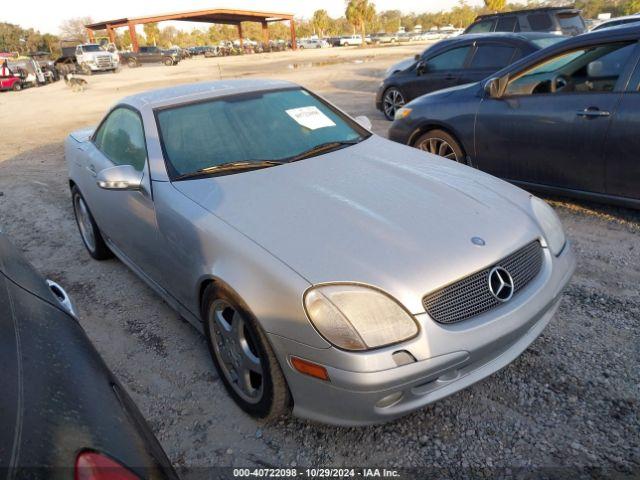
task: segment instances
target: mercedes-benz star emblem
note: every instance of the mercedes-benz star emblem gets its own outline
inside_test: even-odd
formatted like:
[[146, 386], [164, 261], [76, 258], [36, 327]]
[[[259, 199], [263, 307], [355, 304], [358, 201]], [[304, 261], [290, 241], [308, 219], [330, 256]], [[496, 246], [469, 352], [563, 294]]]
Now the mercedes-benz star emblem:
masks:
[[514, 283], [512, 278], [508, 271], [498, 265], [491, 270], [488, 277], [489, 289], [492, 295], [499, 301], [504, 302], [510, 300], [514, 292]]
[[479, 246], [484, 246], [485, 244], [485, 240], [480, 237], [475, 236], [471, 238], [471, 241], [474, 245]]

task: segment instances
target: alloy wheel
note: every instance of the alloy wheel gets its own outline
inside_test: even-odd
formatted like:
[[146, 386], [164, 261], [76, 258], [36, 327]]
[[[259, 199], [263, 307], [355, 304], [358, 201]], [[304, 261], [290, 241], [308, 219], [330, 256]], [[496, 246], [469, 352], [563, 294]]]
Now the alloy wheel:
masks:
[[207, 324], [215, 356], [221, 371], [235, 392], [244, 400], [253, 404], [260, 402], [264, 391], [264, 383], [262, 365], [256, 346], [257, 342], [250, 328], [240, 312], [226, 300], [219, 299], [214, 302], [211, 307]]
[[83, 199], [79, 194], [74, 197], [74, 208], [80, 233], [84, 242], [88, 249], [93, 253], [96, 249], [96, 244], [94, 232], [89, 211]]
[[446, 158], [451, 160], [458, 161], [458, 157], [453, 148], [448, 142], [443, 139], [435, 137], [431, 137], [426, 139], [416, 146], [421, 150]]
[[393, 119], [396, 112], [398, 110], [406, 103], [404, 98], [401, 92], [395, 88], [389, 88], [385, 93], [383, 100], [383, 108], [385, 115], [388, 119]]

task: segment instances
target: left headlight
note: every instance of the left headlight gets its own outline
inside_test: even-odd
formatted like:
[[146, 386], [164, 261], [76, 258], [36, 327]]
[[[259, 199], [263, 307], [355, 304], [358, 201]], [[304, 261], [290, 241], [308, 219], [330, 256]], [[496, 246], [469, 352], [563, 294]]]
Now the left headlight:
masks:
[[531, 202], [534, 215], [543, 232], [544, 236], [551, 251], [554, 255], [558, 255], [562, 250], [566, 243], [566, 239], [562, 224], [559, 218], [551, 206], [544, 201], [536, 197], [532, 197]]
[[418, 333], [418, 326], [413, 316], [391, 297], [383, 292], [374, 288], [356, 284], [328, 284], [315, 287], [307, 291], [304, 298], [305, 309], [310, 320], [322, 336], [335, 346], [347, 350], [367, 350], [400, 342], [413, 337]]

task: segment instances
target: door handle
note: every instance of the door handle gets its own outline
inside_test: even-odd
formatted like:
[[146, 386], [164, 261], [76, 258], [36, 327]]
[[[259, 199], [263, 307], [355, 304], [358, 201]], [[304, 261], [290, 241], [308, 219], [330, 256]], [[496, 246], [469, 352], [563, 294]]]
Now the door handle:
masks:
[[609, 117], [611, 112], [599, 110], [597, 107], [589, 107], [582, 110], [580, 110], [576, 112], [577, 117], [578, 116], [590, 118], [588, 117]]

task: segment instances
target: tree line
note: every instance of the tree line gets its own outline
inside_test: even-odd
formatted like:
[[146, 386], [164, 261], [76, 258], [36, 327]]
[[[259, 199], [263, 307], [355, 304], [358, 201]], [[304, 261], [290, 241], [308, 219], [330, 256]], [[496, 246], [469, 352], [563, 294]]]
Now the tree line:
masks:
[[[387, 10], [378, 12], [372, 0], [346, 0], [344, 16], [333, 18], [323, 9], [316, 10], [310, 19], [300, 18], [295, 20], [298, 37], [319, 36], [335, 36], [358, 33], [363, 34], [381, 32], [394, 33], [403, 28], [408, 32], [418, 25], [424, 30], [447, 25], [462, 28], [470, 24], [479, 14], [546, 6], [563, 6], [567, 4], [566, 0], [529, 0], [525, 3], [509, 3], [505, 0], [484, 0], [484, 6], [472, 6], [463, 0], [449, 10], [431, 13], [403, 13], [399, 10]], [[60, 33], [56, 35], [23, 28], [17, 25], [0, 22], [0, 52], [17, 52], [24, 54], [39, 51], [50, 52], [53, 56], [60, 55], [59, 40], [64, 39], [80, 39], [87, 40], [84, 25], [93, 22], [90, 17], [78, 17], [64, 21], [60, 26]], [[139, 38], [140, 44], [157, 45], [162, 47], [177, 46], [184, 47], [216, 44], [223, 40], [234, 40], [238, 38], [236, 26], [212, 25], [207, 29], [181, 30], [171, 25], [160, 28], [157, 23], [143, 25], [144, 35]], [[585, 18], [595, 18], [600, 13], [608, 12], [615, 16], [640, 13], [640, 0], [575, 0], [575, 7], [581, 9]], [[274, 39], [289, 39], [289, 27], [285, 22], [269, 23], [269, 38]], [[262, 37], [261, 25], [248, 22], [242, 24], [244, 37], [259, 41]], [[126, 49], [132, 46], [128, 28], [120, 28], [116, 33], [116, 44], [119, 49]], [[96, 32], [96, 38], [106, 37], [106, 32]]]

